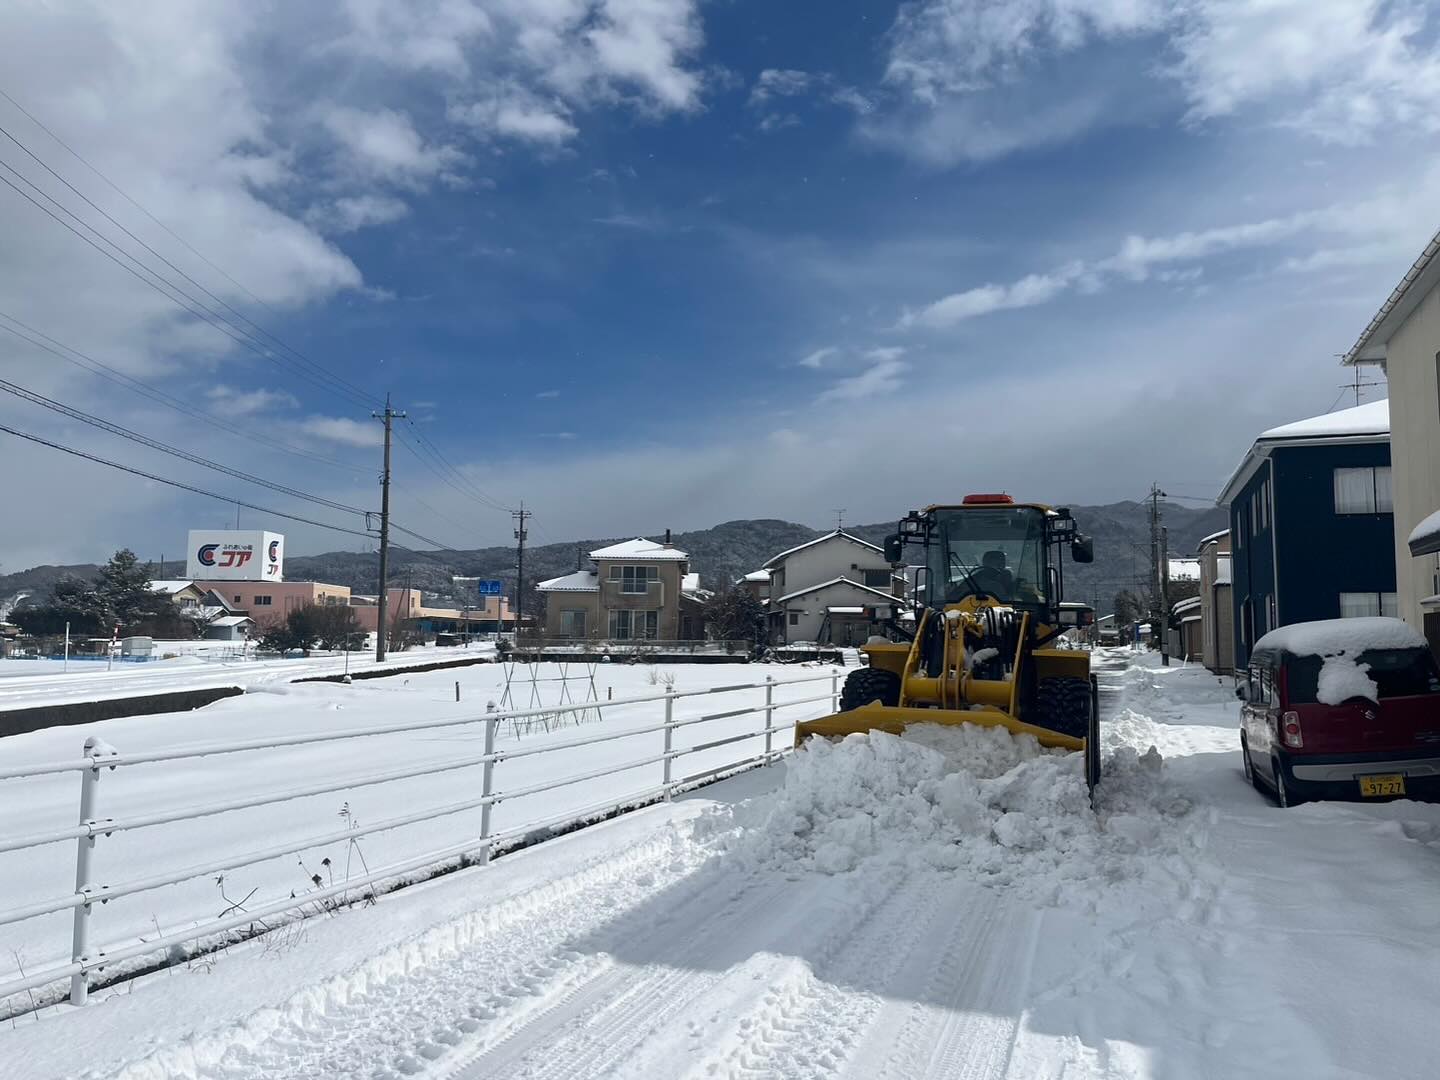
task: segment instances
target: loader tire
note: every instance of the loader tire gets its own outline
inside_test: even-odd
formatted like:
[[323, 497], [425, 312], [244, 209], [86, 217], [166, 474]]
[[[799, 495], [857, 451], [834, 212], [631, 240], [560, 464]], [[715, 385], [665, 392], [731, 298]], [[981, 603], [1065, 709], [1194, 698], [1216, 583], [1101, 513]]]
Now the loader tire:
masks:
[[885, 706], [898, 706], [900, 695], [900, 678], [892, 672], [880, 669], [866, 667], [849, 672], [841, 691], [839, 707], [841, 712], [850, 711], [875, 701]]
[[1062, 734], [1085, 739], [1090, 733], [1092, 702], [1092, 688], [1088, 679], [1061, 677], [1040, 680], [1036, 697], [1039, 714], [1039, 725]]

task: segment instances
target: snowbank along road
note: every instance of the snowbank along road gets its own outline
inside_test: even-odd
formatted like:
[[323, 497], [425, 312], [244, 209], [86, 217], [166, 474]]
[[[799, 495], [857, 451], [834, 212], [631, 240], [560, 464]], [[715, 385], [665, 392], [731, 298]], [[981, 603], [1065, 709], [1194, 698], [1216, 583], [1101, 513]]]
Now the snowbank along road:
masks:
[[210, 964], [146, 978], [84, 1010], [54, 1009], [0, 1034], [0, 1074], [141, 1078], [358, 1077], [1010, 1078], [1417, 1077], [1435, 1074], [1430, 1028], [1440, 992], [1440, 809], [1408, 802], [1273, 809], [1243, 783], [1229, 686], [1199, 668], [1156, 670], [1116, 654], [1104, 668], [1107, 774], [1096, 811], [1089, 810], [1078, 757], [1053, 754], [998, 730], [926, 728], [818, 745], [775, 767], [331, 918], [316, 919], [284, 941], [251, 943]]

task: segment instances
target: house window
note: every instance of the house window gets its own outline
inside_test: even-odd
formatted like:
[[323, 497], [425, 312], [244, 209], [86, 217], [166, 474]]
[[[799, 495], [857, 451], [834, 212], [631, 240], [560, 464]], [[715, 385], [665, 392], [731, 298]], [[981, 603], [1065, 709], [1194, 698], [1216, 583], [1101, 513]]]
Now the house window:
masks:
[[560, 611], [561, 619], [561, 625], [560, 629], [562, 636], [573, 638], [583, 638], [585, 634], [586, 612], [581, 608], [580, 610], [564, 610]]
[[1335, 514], [1360, 514], [1393, 513], [1393, 503], [1391, 471], [1389, 466], [1369, 468], [1335, 468], [1334, 473]]
[[1234, 546], [1237, 551], [1244, 546], [1243, 542], [1248, 527], [1246, 511], [1243, 504], [1236, 509], [1235, 522], [1235, 527], [1233, 531]]
[[615, 565], [610, 568], [610, 581], [620, 581], [620, 592], [628, 594], [642, 594], [648, 591], [650, 583], [658, 580], [658, 568], [654, 566], [621, 566]]
[[613, 640], [656, 639], [658, 631], [658, 612], [654, 610], [612, 610], [609, 614], [609, 624], [610, 636]]
[[273, 602], [273, 597], [269, 595], [257, 595], [253, 597], [254, 606], [258, 607], [263, 606], [272, 606]]
[[1393, 592], [1378, 593], [1372, 592], [1341, 592], [1339, 596], [1341, 618], [1386, 616], [1391, 617], [1398, 617], [1398, 594]]
[[881, 570], [867, 570], [862, 571], [862, 584], [869, 587], [883, 590], [888, 589], [891, 583], [891, 571], [887, 569]]
[[800, 612], [790, 612], [788, 616], [788, 621], [790, 626], [798, 626], [800, 619]]

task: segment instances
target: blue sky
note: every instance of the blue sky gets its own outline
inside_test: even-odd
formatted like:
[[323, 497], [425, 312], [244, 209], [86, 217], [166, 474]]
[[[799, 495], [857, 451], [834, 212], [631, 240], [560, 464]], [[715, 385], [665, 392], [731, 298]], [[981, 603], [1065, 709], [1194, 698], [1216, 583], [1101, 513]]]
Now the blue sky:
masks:
[[[361, 0], [315, 8], [168, 2], [9, 6], [0, 17], [0, 88], [105, 174], [101, 179], [3, 98], [0, 125], [154, 249], [298, 352], [411, 414], [396, 460], [396, 517], [452, 547], [508, 541], [508, 507], [526, 500], [540, 541], [694, 528], [737, 517], [873, 521], [976, 488], [1082, 503], [1137, 497], [1154, 481], [1188, 495], [1213, 495], [1258, 429], [1334, 407], [1345, 375], [1335, 364], [1436, 227], [1437, 23], [1421, 4], [1372, 0], [930, 0], [777, 5], [733, 0]], [[377, 427], [362, 404], [236, 346], [103, 258], [5, 187], [0, 192], [0, 311], [228, 422], [350, 466], [342, 469], [256, 446], [0, 334], [5, 378], [145, 433], [347, 505], [374, 507]], [[179, 551], [185, 529], [231, 521], [234, 509], [6, 439], [13, 502], [38, 508], [0, 536], [0, 565], [93, 558], [125, 543], [149, 555]], [[6, 396], [0, 422], [255, 503], [348, 524], [354, 520], [210, 473]], [[12, 143], [0, 143], [0, 159], [142, 260], [150, 258]], [[244, 511], [245, 523], [280, 527], [297, 553], [368, 543]], [[410, 446], [423, 436], [459, 474], [423, 467]]]

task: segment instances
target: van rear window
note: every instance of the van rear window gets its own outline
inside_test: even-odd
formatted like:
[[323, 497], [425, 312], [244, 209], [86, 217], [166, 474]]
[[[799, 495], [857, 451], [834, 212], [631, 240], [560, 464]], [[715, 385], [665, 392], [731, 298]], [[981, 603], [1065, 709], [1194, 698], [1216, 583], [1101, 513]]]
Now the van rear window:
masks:
[[[1368, 667], [1368, 675], [1378, 686], [1380, 699], [1440, 693], [1440, 673], [1428, 648], [1368, 650], [1361, 653], [1357, 662]], [[1323, 659], [1317, 656], [1289, 657], [1287, 664], [1288, 699], [1291, 704], [1312, 704], [1317, 702], [1317, 683]]]

